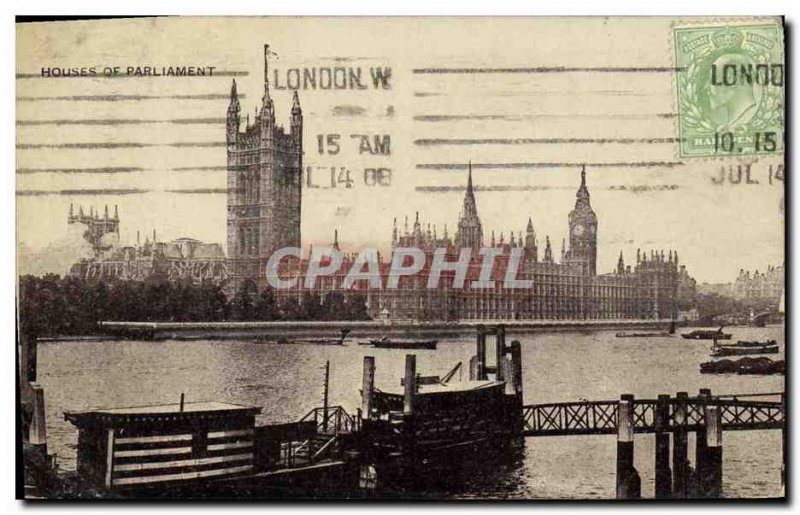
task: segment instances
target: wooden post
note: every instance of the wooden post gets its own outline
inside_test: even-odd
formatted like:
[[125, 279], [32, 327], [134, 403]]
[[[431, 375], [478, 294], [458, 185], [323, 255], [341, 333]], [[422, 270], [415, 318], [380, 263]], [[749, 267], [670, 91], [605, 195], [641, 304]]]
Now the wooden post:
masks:
[[477, 380], [479, 364], [477, 354], [471, 357], [469, 364], [469, 381], [473, 381]]
[[327, 432], [328, 426], [328, 409], [329, 384], [330, 362], [329, 360], [326, 360], [324, 378], [323, 403], [323, 422], [322, 420], [323, 433]]
[[655, 495], [656, 499], [663, 499], [672, 497], [672, 472], [670, 468], [670, 444], [669, 421], [670, 396], [667, 394], [658, 396], [654, 418], [655, 428]]
[[[695, 455], [695, 467], [697, 472], [701, 479], [697, 485], [699, 491], [695, 493], [700, 496], [704, 496], [702, 492], [702, 477], [706, 462], [706, 437], [707, 431], [706, 424], [706, 420], [704, 417], [703, 422], [697, 430], [696, 434]], [[698, 398], [702, 401], [708, 401], [711, 397], [711, 390], [707, 388], [701, 388], [699, 391]], [[705, 405], [701, 408], [705, 414]]]
[[510, 348], [512, 364], [514, 376], [514, 382], [518, 399], [518, 404], [522, 405], [523, 390], [522, 375], [522, 367], [521, 346], [520, 342], [515, 340], [511, 342], [511, 348]]
[[477, 329], [477, 351], [476, 353], [478, 362], [476, 380], [486, 380], [486, 375], [485, 371], [486, 365], [486, 333], [483, 325], [479, 325]]
[[375, 358], [372, 356], [365, 356], [363, 360], [362, 387], [362, 406], [361, 404], [362, 421], [365, 425], [369, 421], [371, 413], [374, 390]]
[[181, 392], [179, 404], [179, 411], [182, 412], [184, 411], [184, 406], [185, 396], [184, 392]]
[[688, 452], [688, 434], [686, 429], [687, 419], [687, 408], [688, 392], [678, 392], [676, 398], [673, 417], [675, 426], [673, 430], [673, 498], [685, 498], [687, 494], [689, 475]]
[[781, 398], [781, 405], [783, 413], [783, 419], [781, 428], [782, 436], [781, 446], [782, 450], [781, 483], [782, 489], [785, 493], [786, 476], [785, 471], [787, 462], [786, 443], [786, 434], [787, 418], [785, 397], [785, 393], [781, 393], [780, 400]]
[[495, 348], [495, 353], [496, 357], [495, 360], [497, 366], [496, 375], [496, 381], [504, 381], [506, 378], [502, 367], [505, 351], [505, 327], [502, 325], [498, 325], [495, 339], [496, 343]]
[[508, 397], [516, 397], [516, 387], [514, 379], [513, 364], [511, 360], [504, 357], [500, 360], [502, 374], [505, 379], [504, 394]]
[[403, 412], [404, 416], [413, 416], [414, 412], [413, 407], [413, 402], [416, 391], [416, 356], [412, 354], [407, 354], [405, 361], [404, 392], [404, 403]]
[[30, 444], [41, 446], [46, 454], [47, 437], [46, 436], [46, 423], [45, 410], [44, 391], [43, 387], [37, 383], [31, 383], [32, 395], [32, 416], [29, 429], [28, 440]]
[[617, 413], [617, 428], [618, 432], [617, 447], [616, 486], [616, 499], [639, 499], [641, 492], [641, 482], [638, 474], [634, 466], [634, 426], [633, 413], [634, 408], [633, 399], [623, 398], [618, 402]]
[[722, 436], [723, 430], [722, 425], [721, 414], [719, 406], [710, 405], [705, 407], [706, 430], [705, 453], [703, 467], [698, 469], [699, 477], [699, 495], [706, 498], [720, 498], [722, 491]]
[[407, 478], [412, 479], [416, 466], [416, 449], [414, 419], [414, 399], [417, 387], [416, 364], [416, 356], [412, 354], [407, 354], [405, 361], [404, 392], [403, 419], [403, 459], [404, 463], [407, 468], [404, 474]]

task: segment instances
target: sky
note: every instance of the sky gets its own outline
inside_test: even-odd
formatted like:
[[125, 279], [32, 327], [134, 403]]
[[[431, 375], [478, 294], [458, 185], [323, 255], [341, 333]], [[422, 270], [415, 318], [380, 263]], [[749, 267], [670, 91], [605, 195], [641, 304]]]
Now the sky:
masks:
[[[598, 217], [598, 272], [612, 272], [621, 250], [629, 264], [639, 249], [675, 249], [698, 282], [730, 282], [740, 269], [759, 270], [784, 263], [783, 182], [769, 178], [783, 162], [783, 155], [679, 159], [673, 28], [709, 21], [662, 18], [419, 19], [175, 18], [17, 25], [17, 231], [19, 248], [35, 252], [63, 242], [69, 206], [119, 206], [122, 241], [134, 242], [138, 230], [165, 240], [186, 237], [225, 244], [226, 234], [225, 118], [232, 79], [237, 81], [243, 120], [260, 106], [264, 81], [263, 44], [272, 49], [269, 78], [278, 122], [288, 127], [292, 92], [285, 87], [297, 74], [318, 74], [318, 85], [298, 90], [304, 116], [303, 245], [330, 243], [336, 228], [344, 250], [374, 247], [389, 249], [393, 221], [415, 216], [453, 234], [463, 199], [468, 163], [472, 163], [478, 209], [487, 241], [492, 233], [524, 232], [529, 216], [533, 221], [542, 250], [548, 234], [558, 256], [580, 180], [580, 167], [585, 164], [592, 205]], [[213, 75], [200, 77], [146, 77], [125, 75], [127, 67], [214, 66]], [[321, 75], [337, 68], [362, 80], [345, 83], [345, 89], [320, 89]], [[41, 68], [96, 68], [98, 77], [41, 78]], [[392, 170], [386, 186], [369, 181], [375, 168]], [[375, 87], [371, 73], [392, 69], [386, 87]], [[750, 179], [736, 183], [739, 166], [750, 166]], [[388, 154], [376, 152], [375, 137], [390, 142]], [[121, 76], [104, 77], [103, 68], [120, 66]], [[332, 166], [338, 179], [351, 178], [330, 188]], [[338, 135], [339, 151], [327, 143], [329, 135]], [[728, 178], [717, 184], [722, 169]]]

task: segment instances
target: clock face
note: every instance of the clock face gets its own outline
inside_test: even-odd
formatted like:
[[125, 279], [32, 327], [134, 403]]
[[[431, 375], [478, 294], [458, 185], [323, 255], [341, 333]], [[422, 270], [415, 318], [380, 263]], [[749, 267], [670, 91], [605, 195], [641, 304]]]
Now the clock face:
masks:
[[573, 235], [577, 236], [581, 236], [584, 233], [585, 229], [583, 225], [581, 224], [576, 224], [573, 228]]

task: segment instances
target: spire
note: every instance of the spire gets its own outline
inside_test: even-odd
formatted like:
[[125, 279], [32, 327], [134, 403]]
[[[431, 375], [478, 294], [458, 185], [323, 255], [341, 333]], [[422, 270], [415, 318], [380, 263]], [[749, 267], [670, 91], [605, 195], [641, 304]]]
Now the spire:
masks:
[[625, 268], [622, 251], [620, 251], [617, 267], [617, 273], [620, 275], [624, 274], [625, 270]]
[[334, 249], [337, 251], [341, 250], [340, 249], [338, 239], [338, 229], [335, 229], [334, 237], [333, 248]]
[[512, 231], [510, 231], [510, 244], [512, 247], [516, 246], [516, 242], [514, 232]]
[[114, 208], [114, 218], [115, 220], [119, 220], [118, 207], [118, 205], [115, 205]]
[[576, 203], [576, 207], [580, 204], [585, 203], [588, 207], [590, 197], [586, 183], [586, 173], [585, 166], [583, 164], [581, 174], [581, 183], [579, 188], [576, 194], [577, 199]]
[[546, 238], [546, 244], [543, 261], [549, 263], [553, 263], [552, 250], [549, 235], [547, 235]]
[[518, 246], [521, 247], [523, 246], [523, 241], [524, 241], [522, 236], [522, 232], [520, 230], [518, 233], [519, 237], [518, 238]]
[[74, 214], [74, 208], [73, 203], [70, 203], [69, 218], [73, 218]]
[[234, 77], [232, 81], [231, 91], [230, 96], [231, 103], [233, 103], [238, 100], [237, 85]]
[[492, 230], [491, 237], [491, 246], [494, 247], [496, 246], [495, 232], [496, 231]]
[[562, 262], [564, 261], [566, 254], [566, 247], [565, 238], [562, 238], [561, 254], [561, 258]]
[[534, 228], [533, 226], [531, 217], [529, 216], [528, 224], [527, 225], [526, 229], [528, 233], [529, 233], [533, 232]]
[[293, 96], [293, 103], [291, 111], [293, 115], [299, 114], [302, 112], [299, 99], [298, 91], [294, 89]]
[[82, 218], [84, 217], [84, 212], [82, 206], [83, 205], [79, 206], [79, 217]]
[[156, 229], [153, 229], [153, 243], [155, 244], [157, 240], [156, 235]]
[[109, 218], [108, 206], [106, 204], [104, 207], [104, 219], [108, 220]]

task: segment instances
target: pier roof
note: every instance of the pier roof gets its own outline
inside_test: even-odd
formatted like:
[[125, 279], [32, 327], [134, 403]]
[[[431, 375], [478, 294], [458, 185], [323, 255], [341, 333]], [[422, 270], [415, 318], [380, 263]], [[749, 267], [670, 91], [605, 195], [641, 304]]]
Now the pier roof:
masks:
[[179, 403], [130, 407], [106, 408], [84, 411], [64, 412], [65, 419], [78, 426], [94, 423], [105, 423], [109, 424], [139, 422], [151, 422], [157, 420], [171, 420], [191, 418], [221, 418], [233, 416], [254, 415], [261, 411], [261, 407], [252, 406], [223, 402], [210, 401], [206, 402], [190, 402], [184, 403], [182, 411]]

